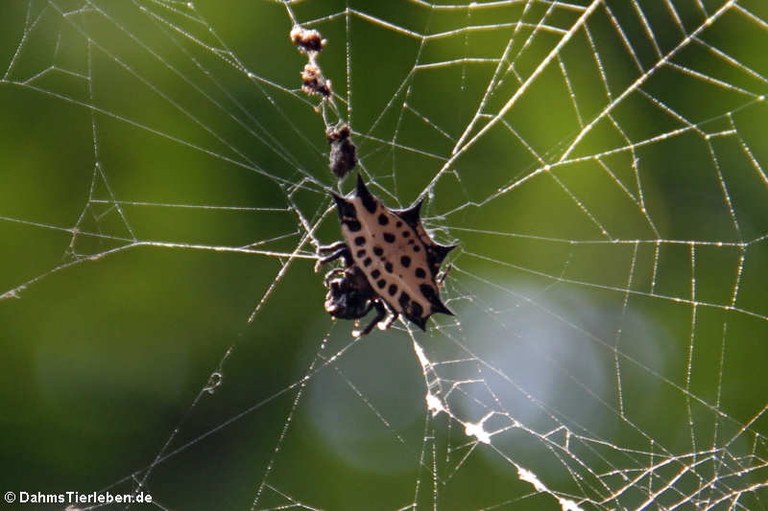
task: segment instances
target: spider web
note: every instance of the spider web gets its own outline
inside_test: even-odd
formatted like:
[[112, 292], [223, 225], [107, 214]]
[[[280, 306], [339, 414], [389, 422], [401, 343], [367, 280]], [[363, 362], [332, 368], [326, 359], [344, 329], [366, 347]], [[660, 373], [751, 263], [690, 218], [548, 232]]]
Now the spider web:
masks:
[[[768, 380], [763, 376], [768, 353], [768, 192], [766, 126], [768, 12], [761, 1], [562, 2], [545, 0], [472, 2], [264, 2], [31, 0], [3, 5], [2, 150], [0, 314], [8, 365], [3, 393], [6, 464], [19, 467], [7, 489], [151, 492], [159, 509], [765, 509], [768, 496]], [[334, 322], [322, 312], [322, 279], [312, 271], [316, 246], [340, 238], [328, 191], [349, 191], [351, 178], [338, 185], [328, 169], [325, 130], [339, 122], [349, 122], [368, 186], [392, 208], [425, 198], [424, 222], [439, 243], [458, 243], [441, 294], [456, 317], [434, 317], [426, 334], [405, 323], [354, 341], [349, 322]], [[294, 25], [318, 29], [329, 42], [317, 60], [334, 91], [329, 101], [302, 93], [299, 74], [307, 59], [290, 44], [288, 33]]]

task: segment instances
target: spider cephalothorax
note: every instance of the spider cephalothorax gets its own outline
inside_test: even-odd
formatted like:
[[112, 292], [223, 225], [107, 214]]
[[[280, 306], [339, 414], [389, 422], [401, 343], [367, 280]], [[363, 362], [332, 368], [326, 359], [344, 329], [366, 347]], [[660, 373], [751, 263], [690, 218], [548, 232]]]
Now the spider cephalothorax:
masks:
[[342, 258], [344, 266], [330, 271], [324, 280], [328, 291], [325, 304], [326, 311], [334, 317], [349, 319], [362, 318], [374, 307], [378, 315], [359, 335], [365, 335], [390, 313], [390, 317], [379, 327], [385, 329], [401, 314], [424, 331], [428, 317], [435, 313], [453, 314], [440, 300], [437, 277], [442, 261], [455, 246], [440, 245], [433, 241], [420, 222], [421, 201], [406, 210], [392, 210], [384, 206], [368, 190], [359, 174], [356, 190], [346, 198], [333, 194], [342, 226], [341, 230], [344, 240], [318, 250], [324, 257], [317, 262], [321, 265]]
[[370, 311], [373, 306], [371, 299], [374, 294], [364, 274], [356, 266], [352, 265], [345, 268], [337, 268], [333, 270], [326, 276], [325, 284], [328, 289], [325, 305], [326, 311], [333, 316], [342, 319], [358, 319], [363, 317]]

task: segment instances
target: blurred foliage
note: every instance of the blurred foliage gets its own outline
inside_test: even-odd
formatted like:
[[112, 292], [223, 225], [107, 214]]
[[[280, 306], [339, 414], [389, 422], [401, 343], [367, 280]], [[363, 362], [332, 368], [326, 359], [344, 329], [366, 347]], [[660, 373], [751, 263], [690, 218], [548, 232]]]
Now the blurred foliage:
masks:
[[[0, 294], [30, 283], [0, 303], [0, 407], [0, 455], [3, 490], [57, 491], [131, 490], [131, 474], [148, 466], [160, 452], [171, 456], [154, 467], [147, 488], [168, 509], [245, 509], [259, 494], [259, 509], [287, 503], [277, 491], [322, 509], [389, 509], [432, 505], [432, 441], [441, 458], [436, 508], [479, 509], [531, 493], [511, 463], [487, 451], [461, 460], [468, 437], [444, 415], [426, 421], [424, 378], [404, 330], [376, 333], [350, 346], [349, 323], [332, 323], [322, 309], [324, 289], [310, 259], [200, 249], [206, 247], [243, 247], [306, 256], [313, 252], [301, 221], [319, 224], [315, 235], [325, 243], [339, 238], [335, 215], [327, 215], [327, 190], [337, 186], [327, 168], [325, 126], [316, 104], [298, 92], [304, 59], [287, 39], [293, 22], [280, 2], [198, 1], [191, 4], [12, 0], [0, 8]], [[341, 17], [347, 2], [307, 1], [292, 8], [299, 21], [314, 20], [329, 42], [319, 61], [341, 97], [371, 186], [391, 207], [409, 205], [441, 170], [459, 138], [476, 136], [497, 113], [493, 127], [454, 159], [427, 199], [427, 221], [439, 241], [462, 243], [444, 291], [462, 323], [456, 336], [480, 358], [506, 368], [501, 350], [526, 346], [552, 358], [534, 377], [551, 379], [561, 400], [552, 414], [591, 414], [586, 434], [647, 451], [649, 437], [677, 455], [707, 450], [748, 423], [755, 444], [727, 446], [757, 469], [742, 476], [755, 483], [766, 480], [768, 295], [766, 103], [750, 95], [766, 94], [765, 25], [728, 13], [698, 34], [703, 43], [684, 46], [661, 5], [648, 7], [649, 23], [660, 28], [649, 41], [630, 4], [612, 6], [613, 21], [599, 8], [591, 18], [589, 38], [580, 30], [508, 110], [502, 110], [562, 37], [562, 32], [512, 25], [517, 20], [571, 28], [582, 12], [533, 3], [491, 8], [431, 9], [414, 2], [348, 2], [368, 16]], [[543, 442], [527, 440], [503, 449], [525, 468], [541, 461], [537, 474], [553, 487], [590, 495], [562, 472]], [[621, 23], [647, 78], [606, 117], [607, 86], [613, 99], [632, 87], [639, 73], [612, 23]], [[538, 494], [499, 506], [505, 509], [556, 509], [552, 497]], [[435, 329], [418, 337], [437, 359], [452, 341]], [[710, 73], [717, 82], [661, 65], [653, 43], [682, 67]], [[344, 348], [344, 357], [297, 385], [310, 367]], [[701, 27], [702, 12], [691, 5], [677, 13], [687, 27]], [[196, 397], [216, 369], [225, 376], [215, 394]], [[584, 123], [600, 118], [572, 152], [567, 149]], [[586, 401], [566, 376], [595, 384]], [[742, 505], [764, 510], [767, 497], [763, 488]], [[484, 27], [445, 37], [420, 38], [461, 26]], [[503, 81], [494, 75], [500, 54], [512, 63]], [[708, 50], [717, 48], [740, 60], [741, 68]], [[617, 390], [613, 364], [622, 364], [624, 386]], [[622, 502], [631, 509], [647, 497], [639, 492]], [[578, 358], [596, 347], [593, 360], [579, 368]], [[182, 426], [167, 452], [162, 447], [182, 419]], [[702, 484], [680, 481], [682, 496]], [[616, 412], [621, 398], [634, 426]], [[413, 67], [465, 58], [464, 64]], [[565, 328], [547, 330], [558, 313]], [[525, 380], [525, 366], [505, 374]], [[478, 116], [490, 80], [495, 88]], [[680, 128], [684, 133], [642, 142]], [[737, 136], [702, 137], [732, 130]]]

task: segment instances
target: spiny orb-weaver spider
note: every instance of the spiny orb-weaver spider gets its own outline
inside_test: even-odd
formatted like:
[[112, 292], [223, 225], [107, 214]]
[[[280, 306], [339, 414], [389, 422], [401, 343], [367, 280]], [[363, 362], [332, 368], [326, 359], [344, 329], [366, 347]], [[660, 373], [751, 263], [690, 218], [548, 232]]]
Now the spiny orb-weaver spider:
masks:
[[343, 259], [343, 266], [332, 269], [325, 276], [326, 295], [325, 310], [333, 317], [344, 319], [361, 319], [372, 309], [376, 309], [376, 317], [361, 331], [352, 331], [355, 337], [366, 335], [377, 325], [383, 330], [389, 327], [401, 314], [424, 331], [428, 317], [435, 313], [454, 315], [442, 302], [439, 295], [438, 275], [442, 261], [456, 245], [441, 245], [432, 240], [421, 223], [420, 215], [423, 200], [404, 210], [387, 209], [368, 189], [362, 178], [358, 175], [356, 190], [346, 197], [332, 193], [340, 219], [343, 241], [318, 248], [318, 261], [316, 269], [339, 258]]

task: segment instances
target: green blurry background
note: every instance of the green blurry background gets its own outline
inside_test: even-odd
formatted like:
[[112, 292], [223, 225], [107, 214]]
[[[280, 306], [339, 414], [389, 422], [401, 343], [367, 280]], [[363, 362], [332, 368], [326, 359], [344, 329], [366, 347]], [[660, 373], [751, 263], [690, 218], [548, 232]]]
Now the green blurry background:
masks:
[[[559, 509], [556, 500], [519, 480], [518, 465], [532, 470], [552, 489], [590, 509], [637, 508], [654, 492], [675, 481], [650, 507], [662, 506], [766, 509], [768, 361], [768, 169], [765, 6], [754, 0], [723, 11], [717, 2], [677, 8], [676, 17], [660, 1], [644, 7], [649, 34], [629, 1], [598, 7], [507, 112], [504, 107], [580, 17], [584, 9], [546, 3], [439, 9], [412, 2], [301, 2], [290, 9], [298, 21], [320, 29], [329, 42], [319, 61], [342, 99], [336, 102], [353, 127], [365, 175], [390, 207], [409, 205], [444, 167], [459, 137], [493, 126], [453, 160], [429, 193], [425, 221], [440, 242], [460, 242], [443, 293], [459, 319], [437, 318], [430, 333], [413, 333], [431, 360], [454, 419], [427, 413], [425, 380], [408, 333], [401, 327], [351, 343], [349, 323], [332, 323], [322, 310], [323, 286], [314, 272], [305, 221], [325, 244], [339, 238], [326, 191], [337, 186], [327, 168], [326, 124], [298, 89], [304, 59], [287, 39], [294, 21], [282, 3], [244, 1], [176, 3], [10, 0], [0, 7], [0, 316], [0, 490], [129, 492], [152, 464], [146, 487], [164, 509], [245, 509], [303, 505], [324, 509], [482, 509]], [[485, 417], [495, 436], [474, 448], [462, 425]], [[214, 370], [224, 375], [215, 393], [201, 392]], [[576, 136], [594, 118], [594, 127], [571, 149]], [[667, 455], [674, 461], [643, 474]]]

